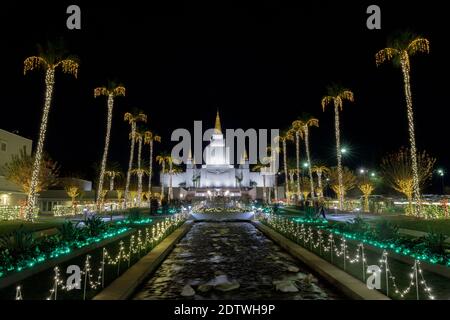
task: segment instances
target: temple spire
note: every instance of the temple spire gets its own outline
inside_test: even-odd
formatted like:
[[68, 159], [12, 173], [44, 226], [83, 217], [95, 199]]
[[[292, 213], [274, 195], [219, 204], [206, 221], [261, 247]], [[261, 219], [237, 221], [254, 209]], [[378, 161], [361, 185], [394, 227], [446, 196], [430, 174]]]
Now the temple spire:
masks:
[[218, 109], [217, 111], [215, 123], [215, 134], [222, 134], [220, 118]]

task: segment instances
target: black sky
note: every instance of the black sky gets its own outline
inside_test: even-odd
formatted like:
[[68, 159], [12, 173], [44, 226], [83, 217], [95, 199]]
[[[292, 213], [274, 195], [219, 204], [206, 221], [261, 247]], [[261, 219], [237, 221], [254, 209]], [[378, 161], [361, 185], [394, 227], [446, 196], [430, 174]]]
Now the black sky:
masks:
[[[299, 1], [295, 4], [271, 1], [259, 1], [250, 5], [240, 1], [214, 1], [215, 5], [195, 2], [128, 1], [119, 2], [69, 1], [42, 1], [26, 4], [15, 1], [1, 6], [0, 20], [3, 93], [0, 105], [0, 128], [18, 132], [36, 142], [43, 100], [43, 72], [33, 72], [23, 77], [23, 59], [36, 53], [36, 45], [63, 36], [72, 54], [81, 58], [79, 80], [58, 72], [56, 80], [55, 97], [49, 121], [46, 149], [52, 157], [60, 163], [64, 172], [75, 172], [89, 177], [88, 167], [100, 160], [104, 141], [106, 106], [105, 98], [93, 99], [93, 88], [104, 85], [107, 79], [118, 79], [127, 87], [127, 97], [117, 99], [114, 115], [110, 159], [121, 163], [124, 168], [128, 157], [128, 127], [121, 118], [132, 106], [144, 110], [149, 116], [149, 127], [162, 135], [164, 142], [160, 149], [170, 150], [170, 133], [177, 128], [192, 128], [194, 120], [204, 120], [205, 125], [213, 125], [215, 113], [219, 107], [224, 128], [285, 128], [302, 112], [314, 113], [320, 120], [320, 129], [312, 129], [312, 150], [314, 158], [326, 160], [333, 166], [334, 130], [333, 113], [331, 109], [323, 113], [319, 105], [327, 84], [338, 81], [354, 91], [356, 102], [344, 105], [342, 116], [342, 135], [344, 143], [350, 146], [352, 153], [345, 164], [354, 167], [376, 167], [385, 153], [408, 144], [406, 111], [400, 70], [388, 64], [379, 68], [375, 67], [374, 54], [386, 45], [386, 38], [397, 30], [409, 29], [431, 39], [431, 54], [412, 58], [412, 89], [417, 122], [416, 131], [418, 147], [427, 151], [438, 158], [438, 165], [450, 168], [448, 141], [447, 94], [449, 67], [447, 45], [449, 29], [446, 25], [446, 13], [437, 1], [418, 2], [406, 1]], [[66, 7], [77, 3], [82, 9], [82, 31], [66, 29]], [[377, 3], [382, 9], [382, 30], [367, 30], [366, 25], [366, 7]]]

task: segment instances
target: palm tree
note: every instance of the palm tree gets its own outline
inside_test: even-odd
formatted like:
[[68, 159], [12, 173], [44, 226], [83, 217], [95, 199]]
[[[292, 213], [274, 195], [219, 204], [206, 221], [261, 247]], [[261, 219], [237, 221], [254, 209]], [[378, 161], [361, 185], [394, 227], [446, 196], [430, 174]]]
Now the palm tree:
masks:
[[304, 126], [303, 121], [299, 120], [295, 120], [292, 124], [290, 131], [291, 131], [291, 134], [295, 135], [296, 151], [296, 162], [297, 184], [297, 197], [299, 202], [302, 196], [300, 180], [300, 139], [303, 139], [304, 137], [303, 124]]
[[148, 175], [149, 172], [148, 169], [142, 167], [140, 169], [138, 164], [138, 168], [135, 168], [131, 170], [131, 174], [136, 176], [138, 180], [138, 185], [137, 192], [136, 197], [137, 195], [137, 206], [140, 207], [141, 205], [143, 192], [142, 191], [142, 180], [144, 175]]
[[[107, 87], [98, 87], [94, 89], [94, 97], [103, 96], [107, 96], [107, 124], [105, 142], [104, 150], [101, 165], [97, 196], [97, 206], [100, 211], [101, 196], [103, 189], [104, 178], [106, 167], [108, 153], [110, 140], [110, 134], [112, 123], [112, 119], [114, 100], [115, 96], [125, 96], [125, 87], [117, 85], [113, 82], [109, 82]], [[111, 187], [110, 185], [110, 190], [112, 190]]]
[[323, 198], [323, 192], [322, 179], [322, 175], [325, 174], [329, 173], [329, 168], [324, 165], [316, 164], [318, 165], [316, 165], [312, 167], [312, 171], [316, 173], [318, 178], [318, 189], [320, 190], [319, 195], [320, 198]]
[[126, 121], [130, 124], [131, 128], [130, 138], [131, 142], [130, 147], [130, 156], [125, 187], [124, 204], [125, 209], [127, 204], [129, 193], [129, 188], [131, 176], [131, 172], [133, 163], [134, 152], [136, 136], [136, 130], [137, 122], [147, 122], [147, 117], [144, 113], [140, 111], [135, 110], [131, 113], [128, 112], [124, 114], [124, 121]]
[[410, 150], [410, 155], [412, 160], [413, 182], [413, 187], [414, 201], [416, 202], [415, 213], [419, 217], [421, 212], [420, 197], [419, 172], [417, 161], [417, 155], [414, 126], [414, 118], [410, 80], [410, 56], [420, 53], [429, 53], [429, 40], [406, 32], [389, 41], [388, 47], [379, 51], [375, 56], [377, 66], [381, 64], [392, 60], [396, 65], [400, 65], [403, 75], [404, 89], [406, 101], [409, 134]]
[[307, 156], [308, 168], [311, 192], [311, 199], [314, 200], [314, 183], [312, 173], [312, 167], [310, 154], [309, 139], [309, 127], [314, 127], [312, 126], [318, 127], [319, 125], [319, 120], [310, 115], [304, 115], [303, 128], [306, 151]]
[[274, 191], [274, 195], [275, 201], [278, 201], [278, 190], [277, 179], [279, 171], [278, 172], [277, 164], [277, 160], [279, 156], [280, 151], [281, 151], [279, 147], [267, 147], [266, 150], [270, 155], [271, 172], [274, 176], [274, 188], [273, 186]]
[[292, 131], [288, 130], [285, 130], [280, 136], [276, 137], [277, 140], [282, 142], [283, 156], [284, 167], [285, 181], [285, 194], [287, 199], [287, 203], [291, 203], [288, 195], [289, 193], [288, 169], [287, 164], [287, 141], [291, 141], [293, 140]]
[[108, 166], [105, 171], [105, 174], [108, 178], [109, 176], [109, 191], [113, 191], [114, 189], [114, 182], [116, 178], [119, 178], [123, 176], [123, 174], [121, 170], [120, 169], [120, 165], [116, 162], [114, 162]]
[[137, 167], [137, 172], [136, 170], [138, 180], [137, 199], [137, 204], [139, 208], [141, 206], [142, 194], [142, 187], [143, 175], [144, 171], [142, 170], [141, 163], [142, 148], [145, 132], [143, 129], [138, 128], [135, 133], [135, 138], [138, 145]]
[[148, 191], [151, 195], [152, 175], [153, 171], [152, 168], [153, 160], [153, 156], [154, 142], [161, 142], [161, 136], [157, 135], [148, 129], [145, 133], [145, 136], [144, 143], [149, 145], [149, 172]]
[[27, 201], [26, 217], [28, 221], [33, 221], [33, 214], [36, 198], [36, 188], [38, 184], [39, 174], [40, 174], [41, 162], [49, 112], [52, 100], [55, 81], [55, 72], [59, 66], [63, 73], [70, 74], [77, 78], [79, 64], [74, 58], [68, 57], [66, 52], [60, 44], [56, 45], [48, 42], [48, 47], [45, 49], [38, 45], [39, 56], [33, 56], [29, 57], [24, 60], [24, 75], [29, 71], [41, 68], [45, 70], [45, 82], [46, 88], [44, 105], [38, 140], [32, 172], [30, 188]]
[[165, 153], [161, 153], [163, 154], [157, 156], [156, 159], [156, 160], [161, 166], [161, 174], [160, 172], [161, 180], [161, 202], [164, 198], [164, 178], [163, 180], [164, 175], [166, 172], [166, 164], [168, 161], [168, 157], [171, 157]]
[[323, 97], [321, 103], [324, 112], [326, 106], [332, 103], [334, 104], [335, 120], [336, 149], [337, 153], [337, 159], [338, 185], [340, 191], [338, 192], [339, 196], [339, 209], [343, 211], [344, 198], [343, 181], [342, 156], [340, 142], [339, 114], [339, 110], [343, 111], [343, 101], [346, 100], [350, 101], [354, 101], [354, 95], [351, 91], [336, 85], [334, 85], [327, 88], [328, 95]]

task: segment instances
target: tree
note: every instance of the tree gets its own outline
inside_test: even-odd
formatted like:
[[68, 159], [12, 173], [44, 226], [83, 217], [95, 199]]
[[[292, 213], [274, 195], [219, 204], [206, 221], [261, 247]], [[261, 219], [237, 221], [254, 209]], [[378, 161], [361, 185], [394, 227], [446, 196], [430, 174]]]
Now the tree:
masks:
[[[266, 180], [267, 168], [270, 167], [270, 163], [264, 163], [258, 162], [257, 164], [253, 166], [253, 171], [259, 171], [263, 178], [263, 202], [266, 203], [267, 203], [267, 195]], [[267, 161], [268, 159], [264, 158], [266, 159], [263, 159], [263, 162]]]
[[80, 194], [80, 190], [78, 186], [74, 185], [69, 185], [65, 187], [65, 190], [67, 194], [71, 199], [73, 211], [74, 214], [76, 214], [76, 205], [75, 201], [76, 199]]
[[38, 56], [33, 56], [29, 57], [24, 60], [24, 75], [29, 71], [41, 68], [45, 70], [45, 86], [46, 84], [44, 105], [40, 127], [39, 136], [35, 154], [28, 195], [26, 215], [28, 221], [33, 221], [33, 215], [36, 199], [36, 195], [39, 183], [40, 173], [44, 142], [47, 128], [48, 117], [53, 96], [53, 92], [55, 81], [55, 71], [60, 67], [63, 73], [70, 74], [77, 78], [78, 68], [79, 66], [75, 59], [68, 56], [61, 43], [53, 44], [49, 42], [46, 49], [38, 45]]
[[293, 138], [292, 131], [288, 130], [285, 130], [280, 136], [276, 137], [276, 140], [282, 142], [283, 158], [284, 165], [285, 183], [285, 191], [287, 203], [290, 203], [289, 194], [290, 194], [289, 189], [289, 179], [288, 175], [287, 156], [287, 141], [293, 141]]
[[358, 189], [362, 192], [364, 200], [364, 210], [365, 212], [369, 212], [369, 197], [375, 189], [375, 186], [373, 182], [364, 175], [358, 179]]
[[[108, 154], [110, 139], [110, 133], [111, 131], [114, 99], [117, 96], [125, 96], [125, 86], [117, 85], [113, 82], [108, 82], [108, 85], [105, 87], [98, 87], [94, 89], [94, 97], [104, 96], [108, 96], [107, 103], [107, 125], [106, 130], [105, 143], [101, 165], [100, 174], [98, 183], [97, 202], [97, 206], [100, 211], [101, 196], [103, 189], [104, 177], [105, 173]], [[114, 176], [111, 181], [113, 185]], [[110, 190], [112, 190], [111, 187], [110, 185]]]
[[355, 187], [357, 183], [357, 179], [351, 170], [346, 167], [343, 167], [341, 172], [342, 174], [342, 180], [339, 179], [339, 170], [337, 167], [333, 167], [329, 170], [329, 174], [330, 184], [332, 189], [336, 194], [339, 199], [344, 199], [344, 197], [347, 192]]
[[123, 172], [121, 171], [121, 167], [119, 163], [117, 162], [111, 162], [106, 166], [105, 175], [108, 177], [109, 181], [109, 191], [113, 191], [115, 187], [115, 185], [116, 179], [124, 177], [123, 176]]
[[145, 132], [143, 129], [139, 128], [136, 130], [135, 137], [136, 141], [138, 144], [137, 166], [137, 168], [135, 171], [135, 175], [136, 174], [138, 179], [137, 200], [137, 204], [139, 208], [141, 206], [142, 196], [142, 189], [143, 175], [149, 172], [147, 170], [143, 170], [141, 164], [142, 148], [144, 137]]
[[315, 127], [319, 127], [319, 120], [315, 118], [310, 115], [303, 115], [303, 127], [305, 146], [307, 158], [308, 166], [309, 180], [310, 184], [311, 196], [312, 200], [314, 200], [314, 182], [312, 174], [312, 166], [310, 153], [309, 136], [309, 128], [315, 126]]
[[319, 164], [313, 166], [312, 171], [315, 172], [318, 178], [318, 194], [319, 198], [323, 198], [323, 191], [322, 178], [323, 174], [325, 174], [329, 173], [329, 169], [327, 166]]
[[[413, 208], [412, 203], [414, 195], [414, 173], [412, 163], [410, 150], [407, 148], [402, 148], [397, 152], [389, 154], [382, 159], [381, 167], [383, 176], [388, 184], [395, 190], [405, 195], [409, 204], [409, 213], [412, 213]], [[418, 152], [416, 159], [418, 167], [418, 175], [419, 189], [424, 188], [429, 181], [432, 175], [433, 169], [436, 159], [427, 154], [426, 151]], [[416, 216], [421, 216], [421, 211], [413, 210]]]
[[161, 137], [153, 132], [149, 130], [148, 129], [145, 133], [144, 143], [149, 145], [149, 171], [148, 192], [152, 192], [151, 188], [152, 184], [152, 179], [153, 171], [152, 167], [153, 163], [154, 142], [161, 142]]
[[410, 33], [408, 31], [393, 38], [388, 41], [388, 47], [379, 51], [375, 56], [377, 66], [389, 61], [393, 61], [395, 65], [400, 65], [403, 75], [404, 89], [406, 101], [410, 148], [410, 152], [412, 171], [412, 179], [414, 199], [416, 203], [416, 215], [420, 216], [420, 176], [417, 155], [414, 125], [414, 117], [412, 99], [410, 80], [410, 56], [420, 53], [429, 53], [429, 41], [426, 39]]
[[300, 182], [300, 139], [304, 139], [304, 135], [303, 126], [304, 124], [302, 120], [295, 120], [292, 124], [290, 131], [291, 131], [291, 135], [295, 136], [296, 152], [296, 162], [297, 184], [297, 197], [300, 201], [302, 193], [301, 190], [302, 190]]
[[[326, 106], [332, 103], [334, 104], [335, 122], [336, 149], [337, 155], [337, 166], [338, 184], [338, 188], [343, 189], [343, 178], [342, 159], [342, 155], [340, 141], [339, 111], [343, 111], [343, 103], [346, 99], [351, 102], [354, 101], [354, 96], [352, 92], [337, 85], [333, 85], [327, 88], [327, 95], [323, 97], [321, 103], [324, 112]], [[343, 190], [338, 191], [339, 197], [339, 209], [342, 210], [343, 208], [345, 191]]]
[[[5, 178], [9, 181], [20, 186], [24, 192], [29, 194], [32, 182], [32, 174], [34, 169], [35, 157], [28, 155], [22, 150], [18, 155], [13, 155], [11, 161], [5, 164], [3, 168]], [[59, 174], [59, 167], [56, 162], [54, 162], [44, 153], [41, 157], [39, 172], [39, 174], [35, 188], [35, 192], [38, 193], [45, 190], [49, 187], [53, 186], [57, 184], [57, 178]]]
[[129, 193], [129, 189], [131, 176], [131, 172], [133, 163], [134, 152], [136, 136], [136, 130], [137, 122], [147, 122], [147, 116], [142, 112], [134, 109], [132, 113], [128, 112], [124, 114], [124, 121], [128, 122], [131, 126], [130, 139], [131, 140], [130, 147], [130, 155], [128, 168], [126, 180], [124, 200], [124, 206], [126, 209]]
[[164, 175], [166, 172], [166, 168], [167, 158], [169, 157], [166, 153], [162, 153], [162, 154], [157, 156], [156, 159], [157, 163], [161, 165], [161, 169], [160, 173], [161, 179], [160, 177], [161, 183], [161, 197], [160, 201], [162, 202], [163, 201], [165, 196], [164, 193], [164, 178], [163, 180]]

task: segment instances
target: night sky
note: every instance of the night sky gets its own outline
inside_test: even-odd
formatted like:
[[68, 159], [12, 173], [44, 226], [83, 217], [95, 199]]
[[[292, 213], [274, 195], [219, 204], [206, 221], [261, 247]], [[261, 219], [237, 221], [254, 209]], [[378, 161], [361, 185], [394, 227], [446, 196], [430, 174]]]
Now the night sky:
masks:
[[[80, 58], [79, 79], [57, 72], [54, 102], [50, 114], [45, 150], [61, 165], [63, 173], [73, 173], [91, 179], [90, 166], [101, 159], [106, 122], [106, 97], [93, 99], [93, 88], [107, 84], [107, 79], [117, 79], [127, 87], [127, 97], [116, 99], [109, 159], [120, 162], [125, 170], [129, 154], [128, 125], [123, 120], [123, 113], [134, 107], [144, 110], [149, 116], [148, 126], [162, 136], [164, 142], [156, 151], [171, 150], [170, 133], [177, 128], [193, 129], [193, 120], [203, 120], [205, 125], [213, 126], [216, 109], [220, 110], [223, 128], [285, 128], [304, 111], [319, 117], [320, 128], [313, 128], [311, 134], [312, 157], [335, 165], [334, 124], [332, 107], [322, 113], [320, 101], [330, 83], [337, 82], [354, 91], [356, 103], [345, 103], [341, 119], [342, 143], [350, 148], [351, 154], [344, 159], [344, 164], [354, 168], [377, 167], [383, 154], [408, 145], [407, 119], [401, 71], [389, 64], [376, 68], [374, 54], [386, 46], [386, 38], [397, 30], [411, 30], [428, 38], [431, 43], [431, 54], [413, 57], [411, 77], [418, 149], [425, 149], [438, 159], [437, 165], [450, 168], [448, 138], [447, 100], [449, 67], [448, 58], [448, 30], [446, 13], [437, 1], [418, 2], [406, 1], [297, 1], [296, 5], [272, 1], [259, 1], [252, 5], [244, 5], [242, 1], [214, 1], [215, 6], [194, 1], [182, 3], [162, 1], [126, 1], [120, 2], [74, 1], [40, 1], [26, 5], [22, 2], [2, 3], [0, 14], [2, 77], [2, 98], [0, 104], [0, 128], [18, 132], [36, 142], [43, 103], [44, 73], [36, 70], [23, 77], [23, 59], [37, 53], [36, 44], [63, 37], [70, 52]], [[366, 7], [371, 4], [379, 4], [382, 11], [382, 30], [366, 29]], [[71, 4], [79, 4], [82, 12], [82, 30], [66, 29], [66, 7]]]

